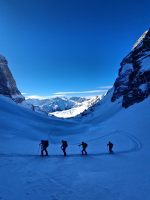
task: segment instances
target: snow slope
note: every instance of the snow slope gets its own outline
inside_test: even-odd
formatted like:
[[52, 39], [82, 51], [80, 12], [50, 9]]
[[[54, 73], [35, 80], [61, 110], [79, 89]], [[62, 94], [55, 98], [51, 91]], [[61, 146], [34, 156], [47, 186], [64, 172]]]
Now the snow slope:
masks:
[[[149, 122], [150, 110], [150, 104], [149, 97], [140, 103], [125, 109], [121, 107], [121, 104], [118, 100], [111, 104], [110, 99], [112, 91], [110, 91], [95, 111], [86, 117], [73, 120], [66, 120], [44, 117], [39, 114], [18, 106], [8, 100], [8, 99], [0, 97], [0, 166], [0, 199], [11, 200], [16, 200], [20, 199], [25, 200], [39, 200], [43, 199], [48, 200], [64, 200], [69, 199], [74, 200], [78, 199], [83, 200], [95, 200], [99, 199], [112, 200], [149, 200], [150, 179], [149, 164], [150, 166], [149, 153], [149, 146], [150, 136], [149, 132], [150, 126]], [[40, 158], [39, 153], [38, 146], [39, 140], [48, 138], [51, 143], [49, 149], [49, 157]], [[69, 144], [68, 151], [68, 157], [64, 158], [60, 149], [60, 140], [67, 139]], [[88, 156], [82, 157], [78, 145], [82, 141], [88, 142]], [[110, 139], [114, 144], [114, 149], [115, 153], [109, 156], [106, 144]]]

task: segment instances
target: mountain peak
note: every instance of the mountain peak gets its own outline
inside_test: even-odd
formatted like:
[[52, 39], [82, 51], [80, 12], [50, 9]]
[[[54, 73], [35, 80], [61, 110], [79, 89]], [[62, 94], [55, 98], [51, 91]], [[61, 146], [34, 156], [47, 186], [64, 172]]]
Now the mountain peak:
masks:
[[136, 42], [133, 46], [132, 48], [132, 52], [135, 48], [138, 48], [142, 46], [144, 40], [150, 39], [150, 28], [144, 32]]

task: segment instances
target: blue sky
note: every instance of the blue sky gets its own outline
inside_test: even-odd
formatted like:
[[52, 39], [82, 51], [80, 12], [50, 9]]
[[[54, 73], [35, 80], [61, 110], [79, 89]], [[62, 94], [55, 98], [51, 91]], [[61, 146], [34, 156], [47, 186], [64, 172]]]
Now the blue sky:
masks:
[[21, 92], [26, 93], [27, 96], [33, 95], [44, 96], [62, 95], [77, 96], [87, 96], [100, 94], [106, 91], [114, 82], [116, 78], [121, 60], [127, 55], [135, 42], [143, 32], [149, 28], [150, 16], [150, 1], [148, 0], [75, 0], [0, 0], [0, 53], [6, 57], [9, 63], [9, 66], [15, 78], [17, 85]]

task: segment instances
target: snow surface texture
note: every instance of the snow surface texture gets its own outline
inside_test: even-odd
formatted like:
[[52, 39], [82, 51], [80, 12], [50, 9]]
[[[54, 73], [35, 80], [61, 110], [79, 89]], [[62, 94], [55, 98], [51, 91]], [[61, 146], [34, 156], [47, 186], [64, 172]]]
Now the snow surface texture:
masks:
[[[43, 199], [48, 200], [64, 200], [68, 199], [73, 200], [96, 200], [100, 199], [107, 200], [149, 200], [150, 180], [150, 173], [149, 169], [150, 163], [149, 155], [150, 127], [149, 121], [150, 111], [150, 101], [149, 97], [139, 104], [135, 104], [127, 109], [123, 109], [118, 99], [112, 104], [110, 100], [113, 90], [111, 90], [104, 98], [99, 106], [97, 106], [96, 110], [85, 117], [74, 120], [56, 119], [44, 117], [37, 113], [18, 106], [6, 98], [0, 96], [0, 111], [1, 109], [0, 121], [0, 200], [39, 200]], [[49, 157], [40, 157], [38, 144], [41, 139], [49, 139], [50, 143], [49, 150]], [[59, 146], [62, 139], [66, 139], [69, 145], [67, 151], [68, 156], [64, 158]], [[81, 150], [77, 145], [83, 141], [88, 142], [88, 156], [81, 156]], [[107, 144], [111, 140], [114, 144], [114, 154], [108, 154]]]

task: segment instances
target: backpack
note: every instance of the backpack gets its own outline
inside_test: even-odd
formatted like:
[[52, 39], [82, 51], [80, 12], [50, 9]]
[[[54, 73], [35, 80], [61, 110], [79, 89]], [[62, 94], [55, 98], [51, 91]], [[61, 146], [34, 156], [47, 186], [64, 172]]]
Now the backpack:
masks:
[[46, 149], [49, 145], [49, 144], [48, 140], [45, 140], [43, 141], [43, 145]]
[[87, 143], [83, 143], [83, 147], [85, 148], [89, 145]]
[[63, 144], [65, 147], [68, 147], [68, 145], [67, 141], [64, 141]]
[[109, 144], [112, 149], [113, 145], [113, 144], [110, 142]]

